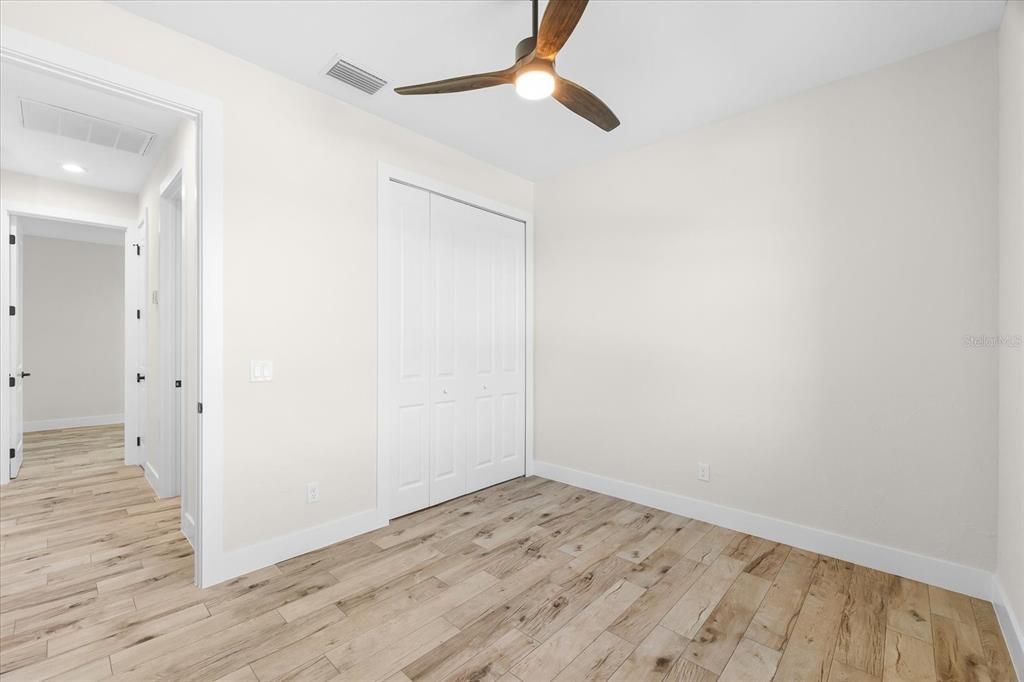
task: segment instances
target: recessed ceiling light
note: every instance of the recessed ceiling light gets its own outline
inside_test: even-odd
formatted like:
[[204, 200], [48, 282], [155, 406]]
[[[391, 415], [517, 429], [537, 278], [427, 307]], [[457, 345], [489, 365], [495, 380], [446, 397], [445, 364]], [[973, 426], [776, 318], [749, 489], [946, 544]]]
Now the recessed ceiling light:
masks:
[[68, 173], [79, 174], [85, 173], [85, 168], [78, 164], [73, 162], [70, 162], [62, 164], [61, 168]]

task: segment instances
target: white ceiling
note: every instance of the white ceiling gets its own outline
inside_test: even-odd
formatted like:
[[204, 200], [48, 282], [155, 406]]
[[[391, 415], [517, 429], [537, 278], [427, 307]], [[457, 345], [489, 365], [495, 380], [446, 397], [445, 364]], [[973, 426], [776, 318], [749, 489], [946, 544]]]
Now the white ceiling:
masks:
[[[174, 133], [181, 119], [178, 115], [125, 99], [44, 73], [5, 62], [0, 65], [0, 167], [17, 172], [122, 192], [137, 193], [142, 187], [170, 136]], [[144, 156], [40, 131], [24, 129], [22, 122], [20, 102], [22, 98], [43, 102], [156, 133], [155, 138]], [[73, 161], [88, 170], [83, 174], [71, 174], [61, 169], [61, 164]]]
[[[655, 140], [815, 86], [846, 77], [998, 27], [1005, 0], [868, 0], [841, 2], [793, 2], [593, 0], [558, 61], [559, 72], [591, 90], [609, 104], [623, 124], [607, 134], [551, 101], [530, 102], [518, 98], [510, 86], [449, 95], [400, 97], [392, 87], [510, 66], [516, 43], [530, 33], [530, 3], [526, 0], [296, 1], [289, 2], [153, 0], [118, 2], [120, 6], [530, 179], [553, 175], [580, 163]], [[321, 75], [338, 56], [388, 80], [386, 88], [372, 97]]]

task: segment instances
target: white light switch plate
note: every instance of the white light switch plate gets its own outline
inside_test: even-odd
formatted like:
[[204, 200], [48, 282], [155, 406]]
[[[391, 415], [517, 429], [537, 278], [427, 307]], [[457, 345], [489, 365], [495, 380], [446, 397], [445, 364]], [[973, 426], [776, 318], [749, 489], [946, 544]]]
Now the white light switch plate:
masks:
[[273, 365], [272, 361], [262, 360], [252, 360], [250, 363], [250, 382], [267, 382], [272, 380], [273, 370]]

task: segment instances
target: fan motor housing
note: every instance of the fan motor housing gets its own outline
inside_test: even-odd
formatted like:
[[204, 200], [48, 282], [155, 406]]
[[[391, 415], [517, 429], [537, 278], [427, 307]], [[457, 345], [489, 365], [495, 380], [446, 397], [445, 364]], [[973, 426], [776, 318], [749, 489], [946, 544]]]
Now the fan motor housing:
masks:
[[518, 62], [527, 56], [535, 49], [536, 43], [536, 38], [532, 36], [522, 40], [517, 44], [515, 52], [515, 61]]

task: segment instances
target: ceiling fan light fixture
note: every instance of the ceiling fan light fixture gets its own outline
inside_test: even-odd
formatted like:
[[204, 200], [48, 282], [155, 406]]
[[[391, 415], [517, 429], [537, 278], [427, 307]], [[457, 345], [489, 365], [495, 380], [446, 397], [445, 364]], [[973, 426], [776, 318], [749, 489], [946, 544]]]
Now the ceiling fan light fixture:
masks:
[[515, 78], [515, 88], [518, 95], [526, 100], [540, 100], [551, 96], [555, 87], [555, 77], [548, 69], [533, 68], [520, 71]]

